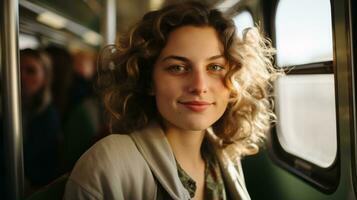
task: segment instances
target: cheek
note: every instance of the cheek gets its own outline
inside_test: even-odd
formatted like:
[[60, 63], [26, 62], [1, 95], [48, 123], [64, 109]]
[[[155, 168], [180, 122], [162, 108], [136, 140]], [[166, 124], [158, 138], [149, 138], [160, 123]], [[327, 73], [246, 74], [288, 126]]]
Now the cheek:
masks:
[[39, 75], [35, 76], [33, 80], [34, 82], [37, 86], [41, 86], [45, 84], [45, 79], [44, 74], [37, 74]]
[[154, 93], [157, 103], [168, 103], [174, 99], [175, 99], [178, 93], [177, 89], [175, 87], [171, 87], [171, 86], [166, 84], [162, 84], [162, 85], [154, 87]]
[[160, 115], [162, 115], [165, 119], [169, 114], [174, 112], [176, 105], [175, 103], [177, 99], [180, 92], [176, 86], [167, 82], [166, 83], [162, 82], [159, 84], [156, 82], [153, 89], [154, 89], [154, 94], [156, 101], [156, 106]]
[[38, 90], [42, 88], [45, 84], [45, 77], [42, 75], [36, 75], [38, 76], [29, 77], [29, 79], [27, 79], [26, 83], [29, 84], [29, 85], [32, 89], [37, 91]]
[[216, 94], [220, 96], [221, 106], [222, 110], [226, 110], [227, 106], [228, 105], [230, 101], [231, 93], [229, 89], [225, 87], [222, 87], [219, 91], [219, 92], [220, 93]]
[[162, 74], [158, 74], [155, 76], [154, 74], [153, 81], [153, 86], [152, 91], [153, 89], [153, 93], [156, 97], [156, 99], [168, 99], [172, 98], [178, 94], [179, 90], [179, 84], [175, 81], [168, 77]]
[[219, 82], [221, 83], [216, 83], [215, 85], [215, 89], [214, 89], [216, 93], [220, 95], [221, 97], [225, 99], [229, 99], [229, 98], [231, 94], [231, 90], [227, 87], [225, 85], [223, 81]]
[[22, 78], [22, 84], [29, 87], [34, 87], [32, 86], [37, 85], [38, 80], [37, 79], [35, 76], [29, 75], [23, 75]]

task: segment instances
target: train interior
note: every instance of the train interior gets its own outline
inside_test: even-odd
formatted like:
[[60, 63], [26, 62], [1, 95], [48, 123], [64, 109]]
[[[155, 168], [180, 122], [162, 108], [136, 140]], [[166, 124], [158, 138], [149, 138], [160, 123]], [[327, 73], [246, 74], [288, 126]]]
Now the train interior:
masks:
[[[77, 159], [94, 143], [109, 133], [107, 120], [103, 112], [104, 109], [94, 85], [97, 69], [98, 56], [104, 45], [113, 44], [131, 26], [147, 12], [174, 3], [184, 1], [166, 0], [64, 0], [60, 1], [48, 0], [24, 0], [12, 1], [4, 0], [1, 4], [1, 54], [0, 87], [1, 107], [0, 111], [1, 129], [1, 183], [0, 198], [37, 200], [42, 199], [61, 199], [66, 181], [71, 170]], [[279, 77], [273, 86], [274, 90], [272, 97], [275, 102], [275, 111], [277, 119], [258, 154], [243, 158], [242, 162], [246, 184], [252, 199], [317, 200], [357, 199], [356, 114], [356, 86], [354, 65], [356, 61], [356, 0], [299, 0], [200, 0], [203, 2], [222, 11], [228, 17], [233, 19], [240, 38], [246, 28], [259, 26], [272, 43], [276, 50], [275, 66], [285, 71], [286, 75]], [[18, 46], [10, 46], [9, 40], [17, 41]], [[11, 71], [10, 63], [14, 63], [15, 72]], [[16, 19], [10, 19], [12, 8]], [[13, 106], [19, 110], [17, 115], [13, 113]], [[42, 64], [46, 70], [37, 71]], [[16, 130], [16, 118], [19, 123]], [[10, 102], [17, 102], [17, 107]], [[13, 25], [15, 32], [11, 32]]]

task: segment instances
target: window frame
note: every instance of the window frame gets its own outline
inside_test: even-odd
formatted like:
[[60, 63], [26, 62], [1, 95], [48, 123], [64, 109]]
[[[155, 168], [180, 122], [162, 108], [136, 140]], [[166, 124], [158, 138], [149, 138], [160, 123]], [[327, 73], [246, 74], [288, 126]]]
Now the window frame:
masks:
[[352, 179], [354, 191], [354, 194], [357, 195], [357, 131], [356, 133], [357, 122], [356, 117], [357, 119], [357, 105], [356, 107], [357, 101], [356, 95], [357, 93], [357, 84], [356, 80], [357, 74], [356, 66], [357, 62], [357, 21], [356, 16], [357, 18], [357, 12], [353, 8], [357, 5], [357, 1], [349, 1], [349, 6], [350, 8], [348, 12], [350, 13], [349, 18], [351, 27], [349, 31], [350, 32], [351, 50], [351, 58], [353, 73], [353, 81], [352, 85], [353, 97], [353, 120], [354, 130], [351, 139], [351, 149], [352, 149], [351, 153], [352, 159], [351, 158], [352, 175]]
[[[272, 127], [268, 144], [268, 152], [273, 161], [279, 166], [323, 192], [329, 194], [333, 193], [337, 188], [340, 177], [340, 147], [338, 105], [337, 92], [335, 95], [336, 121], [336, 127], [337, 149], [336, 156], [332, 164], [328, 168], [323, 168], [301, 158], [285, 151], [279, 141], [277, 131], [277, 127]], [[285, 72], [287, 76], [294, 74], [334, 74], [335, 87], [335, 91], [337, 91], [336, 81], [336, 63], [335, 65], [336, 52], [334, 30], [332, 30], [333, 53], [333, 61], [326, 61], [296, 65], [292, 68], [282, 68]], [[269, 29], [272, 40], [274, 46], [276, 46], [276, 25], [275, 27], [276, 19], [276, 14], [280, 0], [274, 0], [272, 3], [272, 8], [266, 16], [271, 20], [265, 24], [271, 29]], [[333, 13], [333, 1], [330, 0], [331, 11], [332, 29], [334, 28]]]

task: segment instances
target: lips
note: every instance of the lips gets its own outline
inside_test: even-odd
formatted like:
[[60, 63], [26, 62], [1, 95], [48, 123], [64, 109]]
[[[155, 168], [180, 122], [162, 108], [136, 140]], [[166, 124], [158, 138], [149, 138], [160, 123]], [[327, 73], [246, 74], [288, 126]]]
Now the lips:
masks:
[[213, 103], [208, 102], [204, 101], [184, 101], [180, 102], [179, 100], [179, 103], [183, 105], [188, 109], [195, 112], [201, 112], [205, 111], [208, 107], [212, 105]]

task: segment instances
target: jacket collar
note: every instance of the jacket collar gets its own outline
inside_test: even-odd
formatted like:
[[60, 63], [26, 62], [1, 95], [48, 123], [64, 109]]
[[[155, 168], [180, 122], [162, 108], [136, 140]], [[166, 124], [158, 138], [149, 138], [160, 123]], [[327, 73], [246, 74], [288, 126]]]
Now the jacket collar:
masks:
[[158, 181], [173, 199], [190, 199], [190, 196], [188, 192], [184, 187], [181, 182], [177, 174], [177, 167], [175, 158], [171, 148], [161, 127], [157, 122], [153, 122], [148, 125], [148, 127], [142, 130], [134, 132], [130, 135], [137, 147], [140, 152], [148, 164], [152, 172]]
[[211, 143], [217, 145], [214, 145], [214, 149], [216, 156], [217, 157], [221, 168], [222, 174], [225, 180], [226, 184], [226, 190], [229, 191], [230, 196], [232, 199], [243, 200], [250, 200], [250, 197], [245, 185], [244, 176], [240, 160], [237, 160], [233, 161], [224, 149], [219, 148], [217, 144], [219, 141], [218, 137], [214, 133], [212, 128], [208, 128], [206, 131], [206, 135], [207, 137], [211, 142]]
[[[190, 196], [188, 192], [182, 184], [178, 176], [177, 166], [175, 158], [169, 143], [160, 125], [156, 122], [151, 122], [148, 127], [142, 130], [134, 132], [130, 135], [142, 155], [148, 164], [152, 172], [158, 181], [162, 186], [174, 200], [190, 199]], [[221, 149], [214, 145], [214, 151], [220, 164], [224, 178], [227, 183], [226, 189], [228, 189], [230, 194], [233, 199], [250, 200], [250, 197], [245, 185], [244, 177], [240, 161], [234, 162], [230, 159], [225, 150]], [[212, 144], [216, 144], [218, 139], [211, 128], [207, 128], [207, 135], [206, 135]]]

